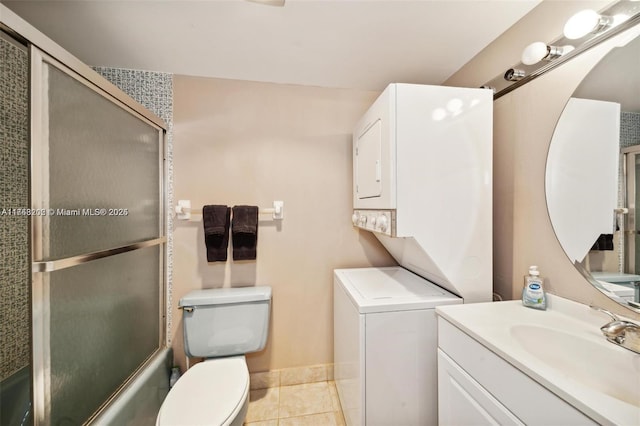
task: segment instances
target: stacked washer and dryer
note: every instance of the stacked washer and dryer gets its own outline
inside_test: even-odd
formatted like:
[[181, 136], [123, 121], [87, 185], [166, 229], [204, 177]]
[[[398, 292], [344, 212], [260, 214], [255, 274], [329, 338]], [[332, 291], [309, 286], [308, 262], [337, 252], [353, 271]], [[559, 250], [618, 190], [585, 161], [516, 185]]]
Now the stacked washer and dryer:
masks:
[[373, 233], [400, 265], [396, 267], [344, 269], [334, 270], [334, 376], [347, 425], [437, 425], [437, 331], [435, 307], [442, 305], [492, 301], [492, 94], [491, 90], [405, 84], [390, 84], [355, 126], [353, 137], [354, 226]]

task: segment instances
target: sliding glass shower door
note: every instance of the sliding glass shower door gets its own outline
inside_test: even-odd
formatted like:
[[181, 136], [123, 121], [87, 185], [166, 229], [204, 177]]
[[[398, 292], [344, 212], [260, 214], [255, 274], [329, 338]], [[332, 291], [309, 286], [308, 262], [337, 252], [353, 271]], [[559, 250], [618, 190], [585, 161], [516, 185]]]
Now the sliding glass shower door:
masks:
[[102, 90], [32, 46], [31, 64], [32, 114], [32, 204], [33, 314], [34, 410], [37, 424], [82, 424], [90, 419], [163, 344], [165, 235], [163, 217], [164, 130], [126, 106]]

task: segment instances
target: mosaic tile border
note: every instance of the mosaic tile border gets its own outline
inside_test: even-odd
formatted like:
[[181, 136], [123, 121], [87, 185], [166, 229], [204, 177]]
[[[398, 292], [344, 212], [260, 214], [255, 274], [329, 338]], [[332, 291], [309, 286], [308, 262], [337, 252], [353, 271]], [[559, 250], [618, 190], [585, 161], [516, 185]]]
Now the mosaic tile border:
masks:
[[620, 146], [623, 148], [640, 144], [640, 113], [626, 112], [621, 112], [620, 133]]
[[[3, 106], [0, 110], [0, 189], [0, 209], [29, 208], [29, 108], [29, 56], [27, 52], [4, 39], [0, 37], [0, 102]], [[29, 365], [31, 353], [30, 336], [31, 325], [30, 278], [30, 254], [29, 221], [27, 216], [0, 215], [0, 246], [2, 254], [0, 258], [0, 380], [4, 380], [22, 368]]]

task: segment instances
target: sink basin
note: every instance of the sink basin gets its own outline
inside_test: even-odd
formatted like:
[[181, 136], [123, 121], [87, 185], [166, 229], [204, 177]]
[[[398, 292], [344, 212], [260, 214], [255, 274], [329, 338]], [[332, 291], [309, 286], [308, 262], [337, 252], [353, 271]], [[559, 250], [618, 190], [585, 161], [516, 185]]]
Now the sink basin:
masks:
[[566, 333], [560, 330], [532, 324], [513, 324], [510, 329], [511, 338], [516, 342], [528, 353], [554, 371], [559, 377], [578, 382], [582, 385], [590, 388], [632, 405], [640, 407], [640, 356], [606, 341], [604, 337], [584, 336]]

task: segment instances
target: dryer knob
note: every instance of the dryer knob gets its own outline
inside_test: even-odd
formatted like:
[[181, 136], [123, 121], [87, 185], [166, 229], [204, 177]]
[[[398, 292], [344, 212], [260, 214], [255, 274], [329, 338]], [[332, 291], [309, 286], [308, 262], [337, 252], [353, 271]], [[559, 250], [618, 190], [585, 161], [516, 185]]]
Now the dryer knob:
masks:
[[357, 213], [353, 213], [352, 217], [352, 221], [353, 225], [358, 225], [359, 217], [358, 213], [356, 212]]
[[388, 220], [386, 216], [382, 215], [380, 215], [377, 220], [377, 223], [379, 228], [382, 232], [386, 232], [388, 227]]
[[361, 215], [359, 221], [359, 222], [361, 226], [365, 226], [367, 222], [367, 216], [365, 215]]

